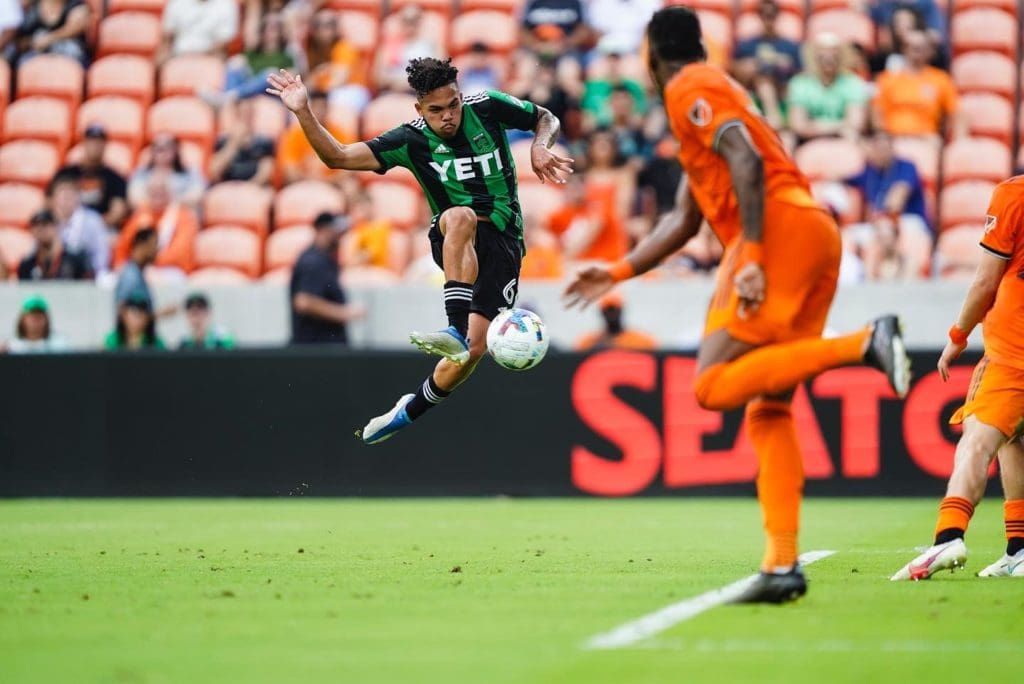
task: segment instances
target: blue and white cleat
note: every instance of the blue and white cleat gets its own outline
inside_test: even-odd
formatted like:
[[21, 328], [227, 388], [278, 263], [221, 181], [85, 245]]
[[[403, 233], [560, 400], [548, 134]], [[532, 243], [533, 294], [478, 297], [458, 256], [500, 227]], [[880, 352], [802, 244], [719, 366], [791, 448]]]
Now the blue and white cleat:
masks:
[[977, 577], [1007, 577], [1024, 578], [1024, 550], [1017, 552], [1014, 556], [1005, 555], [978, 573]]
[[470, 355], [468, 342], [453, 325], [443, 330], [431, 333], [422, 333], [414, 331], [410, 335], [410, 341], [417, 347], [425, 352], [443, 357], [457, 365], [463, 365], [469, 361]]
[[406, 406], [413, 398], [414, 394], [407, 394], [402, 396], [391, 410], [384, 414], [371, 419], [361, 431], [356, 433], [366, 444], [371, 445], [385, 441], [412, 422], [406, 411]]

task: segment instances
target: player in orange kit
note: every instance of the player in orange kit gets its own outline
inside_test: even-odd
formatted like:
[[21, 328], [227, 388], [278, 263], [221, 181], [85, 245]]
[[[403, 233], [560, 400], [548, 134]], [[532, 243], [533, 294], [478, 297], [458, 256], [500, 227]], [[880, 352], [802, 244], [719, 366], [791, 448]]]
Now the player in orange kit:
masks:
[[1024, 449], [1020, 440], [1024, 427], [1024, 175], [1000, 183], [993, 192], [981, 245], [984, 253], [956, 323], [949, 331], [949, 339], [937, 367], [943, 379], [948, 379], [950, 363], [961, 354], [973, 329], [984, 320], [984, 356], [975, 369], [965, 403], [949, 422], [963, 425], [963, 433], [956, 450], [953, 471], [941, 504], [935, 531], [934, 544], [892, 576], [893, 581], [927, 579], [940, 570], [953, 570], [964, 565], [968, 554], [963, 538], [976, 506], [984, 494], [991, 460], [998, 455], [1005, 498], [1004, 515], [1007, 544], [1005, 555], [977, 574], [984, 577], [1008, 576], [1024, 578]]
[[824, 340], [821, 335], [837, 284], [841, 245], [836, 222], [811, 198], [808, 182], [784, 150], [776, 134], [757, 113], [747, 93], [718, 68], [707, 65], [698, 17], [690, 8], [672, 7], [656, 11], [647, 28], [649, 67], [655, 84], [662, 92], [672, 131], [680, 144], [679, 157], [685, 172], [675, 207], [626, 258], [606, 268], [594, 267], [580, 272], [566, 292], [570, 305], [595, 301], [620, 281], [651, 269], [694, 236], [705, 217], [725, 248], [699, 354], [695, 392], [702, 407], [724, 411], [746, 405], [749, 434], [759, 458], [758, 492], [767, 536], [767, 548], [758, 578], [738, 600], [749, 602], [784, 602], [805, 594], [806, 582], [797, 560], [797, 536], [803, 480], [802, 459], [790, 407], [791, 392], [802, 382], [837, 366], [867, 363], [885, 372], [898, 396], [905, 396], [909, 386], [909, 366], [897, 317], [885, 316], [853, 334]]

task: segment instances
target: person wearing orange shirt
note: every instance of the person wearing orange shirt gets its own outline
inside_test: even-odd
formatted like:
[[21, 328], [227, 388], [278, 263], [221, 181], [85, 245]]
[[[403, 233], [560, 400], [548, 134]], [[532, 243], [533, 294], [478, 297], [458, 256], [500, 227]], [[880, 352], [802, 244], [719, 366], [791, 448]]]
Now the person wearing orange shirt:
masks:
[[567, 259], [615, 261], [625, 255], [628, 249], [628, 238], [622, 223], [615, 210], [616, 197], [603, 186], [593, 186], [587, 189], [581, 176], [571, 176], [566, 186], [566, 203], [547, 218], [549, 227], [561, 240], [564, 255]]
[[[316, 154], [297, 122], [293, 122], [280, 138], [278, 146], [276, 160], [279, 174], [284, 184], [311, 179], [328, 180], [341, 177], [342, 173], [327, 167]], [[323, 122], [329, 133], [345, 145], [356, 141], [350, 132], [343, 130], [328, 119], [328, 97], [324, 91], [313, 90], [309, 92], [310, 107], [319, 120]]]
[[576, 341], [576, 350], [585, 351], [599, 349], [653, 350], [658, 347], [657, 341], [649, 335], [640, 331], [625, 329], [623, 322], [624, 301], [622, 296], [614, 291], [603, 297], [598, 304], [601, 315], [604, 322], [604, 329], [585, 334]]
[[949, 379], [950, 365], [966, 348], [968, 337], [979, 323], [983, 325], [985, 355], [975, 368], [964, 405], [952, 416], [950, 423], [963, 425], [963, 432], [956, 449], [954, 465], [938, 514], [933, 545], [892, 576], [893, 581], [927, 579], [939, 571], [961, 569], [968, 558], [964, 537], [975, 508], [984, 495], [991, 461], [998, 456], [1005, 499], [1004, 516], [1007, 545], [1005, 555], [978, 573], [980, 577], [1024, 577], [1024, 448], [1020, 439], [1024, 429], [1024, 251], [1024, 176], [1016, 176], [998, 185], [993, 192], [980, 245], [983, 251], [977, 272], [937, 365], [942, 380]]
[[306, 42], [306, 60], [309, 73], [310, 84], [317, 89], [328, 92], [340, 102], [358, 112], [362, 111], [372, 98], [367, 86], [368, 66], [361, 51], [344, 35], [347, 29], [334, 11], [324, 8], [316, 11], [311, 20]]
[[942, 136], [945, 124], [954, 138], [967, 135], [967, 122], [960, 109], [955, 86], [947, 73], [928, 64], [933, 48], [928, 36], [920, 30], [908, 34], [904, 43], [903, 54], [906, 61], [900, 70], [882, 73], [878, 78], [873, 114], [875, 126], [883, 129], [896, 136]]
[[408, 260], [408, 248], [402, 249], [398, 245], [408, 245], [403, 235], [394, 230], [390, 222], [386, 219], [374, 218], [373, 203], [367, 194], [362, 193], [353, 197], [349, 215], [352, 226], [342, 239], [341, 251], [343, 265], [348, 268], [364, 266], [368, 266], [385, 269], [400, 273]]
[[557, 280], [562, 278], [564, 271], [564, 260], [562, 250], [557, 237], [551, 232], [543, 227], [529, 214], [524, 214], [524, 238], [529, 247], [523, 259], [520, 274], [520, 281], [529, 280]]
[[187, 274], [194, 269], [193, 243], [198, 232], [198, 220], [193, 210], [187, 206], [172, 200], [170, 175], [166, 172], [156, 171], [149, 177], [146, 202], [131, 215], [119, 234], [114, 251], [114, 265], [119, 267], [128, 260], [134, 235], [141, 229], [152, 228], [156, 230], [158, 238], [158, 251], [154, 266]]
[[832, 367], [865, 363], [885, 372], [898, 397], [906, 395], [911, 377], [898, 317], [886, 316], [851, 334], [825, 339], [821, 335], [836, 288], [842, 247], [834, 218], [812, 200], [808, 183], [765, 120], [758, 115], [747, 92], [720, 69], [707, 64], [699, 20], [693, 9], [677, 6], [656, 11], [648, 26], [648, 62], [654, 83], [662, 93], [673, 134], [680, 142], [679, 158], [686, 175], [678, 190], [676, 208], [663, 217], [650, 235], [615, 265], [583, 269], [565, 291], [569, 306], [596, 301], [620, 281], [652, 269], [687, 243], [697, 232], [705, 217], [725, 249], [697, 360], [695, 395], [702, 408], [725, 411], [746, 405], [747, 430], [761, 464], [757, 484], [768, 544], [759, 575], [736, 600], [746, 602], [785, 602], [805, 594], [806, 582], [797, 560], [797, 537], [803, 481], [802, 458], [789, 402], [795, 387]]

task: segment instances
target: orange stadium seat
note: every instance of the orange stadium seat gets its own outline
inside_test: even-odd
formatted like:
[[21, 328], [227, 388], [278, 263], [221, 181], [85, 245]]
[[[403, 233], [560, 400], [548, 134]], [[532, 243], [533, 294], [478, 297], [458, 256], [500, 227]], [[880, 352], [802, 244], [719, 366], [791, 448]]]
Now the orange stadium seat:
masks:
[[970, 52], [954, 58], [951, 65], [951, 74], [958, 91], [962, 93], [979, 92], [992, 92], [1011, 99], [1015, 97], [1016, 80], [1018, 75], [1016, 66], [1010, 58], [1000, 53], [986, 50]]
[[17, 140], [0, 146], [0, 183], [7, 182], [28, 183], [42, 188], [46, 186], [60, 165], [60, 154], [53, 144], [36, 140]]
[[70, 107], [65, 101], [57, 98], [37, 96], [18, 99], [8, 106], [4, 115], [4, 140], [23, 139], [44, 140], [55, 144], [61, 154], [69, 146], [72, 128]]
[[527, 0], [461, 0], [459, 3], [459, 10], [463, 11], [480, 10], [484, 9], [501, 11], [514, 16], [520, 16], [522, 10]]
[[839, 180], [858, 174], [864, 168], [864, 159], [862, 151], [855, 143], [839, 138], [819, 138], [805, 143], [797, 148], [794, 157], [801, 170], [812, 180]]
[[515, 18], [505, 13], [493, 10], [479, 10], [458, 14], [452, 23], [451, 30], [450, 52], [455, 55], [466, 52], [475, 43], [479, 42], [488, 45], [492, 51], [505, 53], [517, 46], [519, 25]]
[[936, 246], [936, 258], [939, 275], [944, 278], [972, 278], [981, 260], [982, 252], [979, 243], [984, 233], [984, 226], [977, 224], [951, 226], [939, 234]]
[[[776, 30], [780, 37], [799, 43], [803, 38], [804, 32], [804, 21], [800, 15], [785, 11], [779, 14], [776, 24]], [[756, 12], [745, 12], [738, 17], [735, 24], [735, 40], [739, 42], [760, 36], [763, 32], [763, 24]]]
[[141, 56], [117, 54], [101, 58], [91, 65], [86, 76], [86, 93], [89, 98], [107, 95], [123, 96], [134, 99], [144, 106], [149, 106], [154, 98], [155, 69], [151, 60]]
[[387, 93], [377, 97], [369, 103], [362, 115], [362, 138], [367, 139], [372, 138], [398, 125], [418, 118], [415, 108], [416, 99], [414, 95], [402, 93]]
[[19, 98], [31, 96], [53, 96], [64, 100], [74, 109], [81, 103], [85, 71], [77, 60], [56, 54], [41, 54], [22, 62], [17, 71], [17, 94]]
[[260, 282], [278, 285], [286, 285], [290, 283], [292, 272], [292, 267], [281, 267], [267, 271], [266, 271], [260, 279]]
[[202, 200], [202, 216], [205, 225], [228, 224], [240, 226], [255, 232], [264, 238], [269, 230], [269, 215], [273, 194], [271, 190], [253, 183], [242, 181], [227, 181], [212, 186], [205, 194]]
[[262, 251], [262, 240], [249, 229], [238, 226], [213, 226], [202, 230], [197, 234], [194, 244], [195, 261], [197, 268], [216, 267], [235, 269], [251, 278], [257, 277], [261, 274]]
[[851, 3], [847, 0], [809, 0], [810, 11], [813, 13], [840, 8], [846, 9], [850, 7]]
[[225, 79], [225, 68], [223, 58], [210, 55], [181, 55], [169, 58], [160, 69], [158, 97], [162, 98], [175, 95], [193, 95], [202, 90], [217, 92], [223, 91]]
[[360, 11], [367, 12], [379, 17], [382, 11], [384, 4], [381, 0], [328, 0], [325, 6], [337, 11], [355, 10]]
[[163, 13], [167, 0], [107, 0], [107, 13], [112, 14], [123, 12], [147, 12], [159, 16]]
[[19, 228], [0, 226], [0, 255], [4, 259], [6, 267], [12, 272], [16, 271], [20, 261], [31, 254], [35, 244], [35, 240], [29, 232]]
[[185, 96], [173, 96], [156, 101], [148, 110], [146, 130], [150, 138], [159, 133], [170, 133], [182, 140], [188, 140], [196, 143], [202, 147], [207, 154], [212, 150], [215, 134], [214, 114], [209, 106], [197, 98]]
[[0, 224], [27, 228], [32, 214], [44, 206], [45, 200], [43, 190], [36, 186], [15, 182], [0, 183]]
[[[445, 16], [452, 16], [454, 8], [455, 0], [389, 0], [388, 7], [391, 12], [396, 11], [407, 5], [414, 5], [420, 7], [421, 9], [439, 13]], [[465, 12], [466, 10], [460, 7], [460, 11]]]
[[565, 201], [564, 193], [550, 184], [530, 183], [521, 185], [519, 189], [520, 202], [524, 216], [529, 217], [539, 225], [547, 226], [548, 220], [552, 214], [562, 206]]
[[945, 186], [940, 196], [939, 210], [942, 229], [958, 224], [969, 224], [978, 225], [983, 223], [990, 198], [996, 184], [986, 181], [966, 181]]
[[122, 53], [135, 54], [152, 58], [160, 45], [162, 37], [161, 20], [152, 14], [143, 12], [123, 12], [108, 16], [101, 21], [98, 35], [97, 56], [102, 57], [109, 54]]
[[138, 151], [143, 139], [143, 106], [136, 100], [118, 96], [102, 96], [87, 100], [78, 110], [76, 130], [79, 138], [88, 125], [98, 124], [104, 127], [110, 139], [124, 142], [134, 151]]
[[274, 221], [275, 229], [295, 225], [310, 225], [319, 213], [326, 211], [340, 214], [344, 209], [344, 198], [337, 188], [323, 181], [308, 180], [290, 184], [278, 192], [274, 201]]
[[278, 269], [290, 269], [304, 250], [312, 244], [314, 236], [314, 229], [307, 225], [297, 225], [274, 231], [266, 241], [264, 264], [268, 272]]
[[356, 48], [364, 53], [370, 53], [376, 50], [380, 25], [378, 15], [363, 11], [347, 10], [339, 12], [338, 17], [341, 35]]
[[976, 8], [957, 13], [954, 21], [951, 22], [951, 44], [955, 55], [974, 50], [993, 50], [1011, 56], [1015, 56], [1019, 30], [1016, 16], [1001, 10], [989, 8]]
[[684, 5], [698, 11], [711, 11], [726, 16], [732, 16], [734, 9], [734, 3], [730, 0], [669, 0], [664, 4], [669, 6]]
[[1010, 148], [1004, 143], [988, 138], [967, 138], [956, 140], [946, 145], [943, 154], [943, 180], [944, 184], [970, 180], [986, 180], [998, 183], [1008, 177], [1011, 173], [1012, 159]]
[[[777, 4], [782, 12], [794, 14], [802, 17], [805, 13], [805, 4], [804, 0], [777, 0]], [[738, 7], [739, 13], [754, 12], [758, 10], [761, 0], [740, 0]], [[850, 2], [841, 2], [831, 6], [838, 7], [848, 7]], [[816, 9], [823, 9], [818, 2], [812, 2], [812, 6]]]
[[822, 33], [832, 33], [847, 41], [856, 43], [869, 50], [873, 49], [875, 42], [875, 28], [869, 17], [862, 13], [846, 9], [830, 9], [822, 11], [817, 11], [811, 15], [808, 21], [806, 34], [808, 38], [813, 38]]
[[733, 22], [731, 16], [725, 15], [718, 12], [706, 9], [698, 9], [697, 13], [700, 21], [702, 34], [705, 40], [709, 40], [715, 45], [723, 49], [727, 54], [731, 54], [731, 50], [733, 42]]
[[[952, 9], [955, 16], [963, 12], [981, 7], [1001, 9], [1016, 16], [1018, 11], [1017, 0], [954, 0]], [[957, 17], [952, 20], [957, 22]]]
[[420, 213], [420, 204], [423, 200], [421, 193], [411, 189], [408, 185], [398, 182], [381, 182], [368, 185], [366, 191], [370, 198], [375, 216], [389, 221], [399, 227], [406, 228], [414, 225], [418, 220]]
[[[422, 16], [422, 24], [423, 34], [430, 39], [438, 46], [442, 48], [447, 47], [448, 26], [449, 22], [447, 16], [434, 11], [423, 11]], [[391, 12], [383, 21], [381, 27], [381, 33], [388, 36], [399, 30], [400, 20], [399, 12]]]
[[1007, 144], [1012, 141], [1014, 115], [1013, 108], [1007, 100], [997, 95], [981, 93], [963, 95], [960, 101], [960, 107], [967, 121], [969, 129], [971, 135], [995, 138]]
[[278, 98], [264, 97], [257, 97], [252, 99], [253, 112], [252, 117], [253, 132], [260, 135], [276, 141], [283, 133], [290, 119], [291, 115]]
[[[109, 140], [104, 151], [104, 163], [126, 178], [131, 175], [135, 168], [135, 160], [136, 152], [129, 144], [116, 140]], [[82, 160], [84, 149], [83, 144], [79, 143], [70, 149], [65, 156], [64, 164], [70, 164], [78, 163]]]
[[[329, 102], [327, 118], [334, 125], [347, 132], [354, 137], [358, 136], [360, 130], [359, 119], [359, 112], [353, 108], [344, 103], [339, 101]], [[286, 122], [290, 122], [294, 120], [290, 115], [286, 115]]]
[[189, 274], [188, 282], [191, 287], [228, 286], [248, 285], [252, 279], [247, 274], [239, 270], [227, 267], [212, 266], [195, 270]]
[[894, 150], [897, 156], [906, 159], [914, 164], [920, 177], [925, 185], [933, 189], [936, 187], [938, 180], [940, 152], [939, 147], [931, 140], [914, 137], [898, 137], [893, 139]]

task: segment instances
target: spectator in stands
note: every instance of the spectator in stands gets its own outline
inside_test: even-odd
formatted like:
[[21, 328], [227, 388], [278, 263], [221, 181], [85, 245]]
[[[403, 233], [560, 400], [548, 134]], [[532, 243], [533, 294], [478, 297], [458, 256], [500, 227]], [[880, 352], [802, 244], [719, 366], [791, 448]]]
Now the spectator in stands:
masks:
[[423, 10], [416, 4], [407, 4], [400, 10], [398, 30], [386, 33], [383, 37], [377, 53], [377, 61], [375, 66], [376, 82], [380, 90], [403, 92], [409, 91], [405, 69], [411, 59], [419, 57], [437, 57], [442, 56], [441, 46], [436, 45], [433, 39], [426, 34], [423, 22]]
[[901, 12], [909, 12], [919, 17], [920, 22], [917, 28], [926, 31], [930, 40], [937, 46], [943, 45], [946, 40], [947, 29], [944, 9], [940, 8], [936, 0], [856, 0], [860, 3], [866, 4], [868, 13], [874, 23], [881, 33], [893, 26], [895, 16]]
[[349, 218], [353, 227], [347, 231], [342, 241], [342, 263], [347, 268], [365, 266], [387, 269], [400, 272], [405, 265], [405, 259], [396, 259], [402, 255], [392, 254], [393, 241], [402, 237], [394, 231], [388, 220], [374, 217], [372, 200], [365, 192], [352, 197]]
[[197, 94], [214, 107], [220, 107], [242, 99], [264, 95], [267, 84], [266, 77], [282, 68], [294, 70], [296, 53], [285, 32], [284, 20], [280, 14], [274, 13], [263, 16], [258, 42], [246, 46], [245, 52], [227, 59], [224, 90], [219, 93], [202, 90]]
[[183, 338], [179, 346], [180, 350], [199, 350], [232, 349], [236, 346], [234, 340], [228, 332], [220, 326], [211, 322], [210, 303], [206, 295], [202, 293], [196, 292], [187, 296], [184, 303], [185, 313], [189, 329], [188, 335]]
[[17, 32], [23, 21], [24, 15], [21, 2], [18, 0], [0, 0], [0, 54], [7, 55], [13, 47]]
[[601, 37], [601, 42], [614, 47], [622, 54], [638, 54], [648, 22], [655, 11], [663, 5], [662, 0], [590, 0], [586, 17], [589, 24]]
[[891, 14], [886, 29], [879, 31], [879, 41], [868, 62], [871, 74], [876, 74], [886, 71], [900, 71], [906, 62], [903, 53], [907, 36], [916, 31], [923, 31], [928, 37], [932, 47], [932, 54], [929, 65], [946, 70], [949, 64], [948, 47], [945, 42], [944, 36], [928, 30], [923, 16], [909, 6], [897, 6]]
[[682, 278], [698, 276], [703, 277], [712, 276], [720, 263], [723, 252], [722, 245], [708, 224], [704, 222], [695, 236], [665, 263], [664, 271], [672, 276]]
[[12, 61], [18, 64], [38, 54], [57, 54], [73, 58], [84, 65], [88, 64], [90, 58], [87, 42], [87, 34], [91, 20], [91, 10], [86, 0], [30, 0], [23, 5], [24, 11], [22, 22], [18, 29]]
[[360, 113], [370, 101], [371, 95], [367, 87], [368, 67], [361, 51], [344, 36], [344, 26], [340, 25], [338, 15], [330, 9], [321, 9], [313, 16], [306, 40], [305, 60], [309, 75], [309, 82], [315, 89], [327, 92], [334, 102]]
[[914, 31], [906, 37], [903, 54], [906, 63], [900, 71], [883, 73], [879, 76], [873, 114], [875, 126], [883, 128], [891, 134], [899, 136], [933, 136], [938, 141], [946, 129], [953, 138], [967, 135], [967, 123], [960, 109], [956, 89], [948, 73], [927, 65], [933, 50], [924, 32]]
[[63, 352], [68, 350], [68, 344], [62, 336], [53, 332], [47, 301], [38, 295], [32, 295], [24, 300], [16, 325], [15, 337], [5, 344], [0, 344], [0, 351], [15, 354], [30, 354]]
[[142, 227], [131, 236], [131, 248], [130, 257], [121, 268], [115, 289], [115, 304], [117, 311], [125, 304], [130, 296], [142, 295], [148, 301], [151, 309], [153, 301], [150, 289], [143, 270], [155, 260], [158, 252], [158, 238], [156, 230], [151, 227]]
[[622, 53], [615, 50], [606, 50], [607, 74], [599, 78], [588, 78], [585, 84], [580, 106], [585, 114], [587, 131], [610, 125], [612, 118], [610, 100], [613, 92], [617, 89], [625, 89], [633, 96], [635, 113], [642, 114], [646, 111], [646, 95], [643, 85], [622, 73]]
[[782, 108], [787, 92], [787, 83], [801, 68], [800, 45], [780, 36], [777, 30], [777, 21], [781, 10], [775, 0], [762, 0], [758, 7], [758, 15], [762, 23], [762, 32], [757, 36], [737, 43], [733, 51], [731, 70], [734, 77], [752, 93], [762, 111], [776, 129], [781, 128], [785, 121], [785, 114]]
[[81, 163], [66, 166], [60, 171], [72, 174], [77, 174], [80, 179], [82, 202], [85, 206], [99, 213], [108, 227], [115, 230], [119, 229], [128, 214], [127, 193], [127, 185], [125, 179], [116, 171], [103, 162], [107, 143], [107, 133], [101, 125], [93, 124], [85, 129], [83, 137], [83, 155]]
[[[521, 99], [528, 100], [551, 111], [562, 122], [562, 134], [569, 139], [578, 137], [580, 126], [579, 103], [562, 84], [558, 74], [556, 61], [551, 59], [537, 59], [530, 55], [521, 55], [516, 61], [516, 65], [513, 69], [513, 80], [506, 86], [508, 91]], [[509, 129], [510, 139], [514, 131]]]
[[869, 96], [867, 85], [856, 75], [850, 72], [848, 66], [847, 49], [836, 34], [823, 33], [816, 36], [809, 50], [810, 56], [807, 62], [807, 69], [790, 81], [787, 95], [789, 125], [801, 141], [822, 137], [842, 136], [857, 140], [865, 127]]
[[548, 222], [551, 230], [559, 237], [565, 258], [572, 260], [600, 260], [612, 262], [622, 257], [628, 249], [628, 239], [622, 222], [615, 210], [613, 201], [604, 193], [588, 192], [581, 175], [574, 175], [569, 178], [565, 191], [566, 203], [549, 217]]
[[234, 105], [233, 125], [224, 127], [229, 131], [217, 140], [215, 151], [210, 163], [210, 176], [213, 183], [232, 180], [247, 181], [260, 185], [270, 185], [273, 179], [275, 162], [274, 142], [254, 132], [252, 121], [254, 109], [251, 102], [239, 102]]
[[145, 166], [136, 170], [129, 181], [128, 190], [128, 199], [131, 207], [138, 207], [145, 203], [150, 176], [159, 172], [167, 172], [170, 176], [173, 200], [191, 206], [198, 206], [206, 186], [206, 182], [201, 173], [194, 169], [186, 167], [182, 158], [180, 141], [174, 136], [167, 133], [160, 133], [153, 138], [150, 150], [150, 160]]
[[605, 349], [652, 350], [658, 347], [657, 341], [651, 335], [635, 330], [627, 330], [624, 326], [623, 319], [624, 299], [618, 292], [613, 291], [602, 298], [598, 303], [598, 308], [604, 325], [604, 329], [583, 335], [576, 343], [575, 348], [579, 351], [585, 351]]
[[520, 45], [531, 52], [544, 53], [550, 56], [572, 55], [580, 56], [592, 39], [592, 34], [585, 21], [585, 11], [581, 0], [528, 0], [523, 10], [520, 32]]
[[104, 341], [104, 348], [109, 351], [163, 350], [167, 347], [156, 332], [156, 318], [153, 312], [151, 299], [146, 292], [133, 292], [128, 295], [118, 310], [115, 329], [108, 334]]
[[162, 62], [171, 56], [191, 54], [203, 54], [221, 56], [226, 55], [228, 45], [237, 36], [239, 29], [239, 12], [237, 0], [168, 0], [163, 11], [163, 22], [164, 40], [157, 57], [157, 62]]
[[98, 276], [105, 273], [108, 269], [110, 261], [110, 244], [107, 227], [99, 214], [83, 205], [81, 201], [80, 181], [78, 175], [66, 173], [57, 173], [50, 183], [47, 194], [50, 207], [60, 229], [64, 247], [70, 251], [83, 253], [88, 261], [91, 272]]
[[[277, 153], [277, 167], [284, 185], [308, 179], [339, 180], [344, 176], [344, 172], [333, 170], [327, 167], [317, 155], [310, 144], [297, 120], [293, 119], [292, 123], [280, 138]], [[309, 105], [317, 119], [322, 122], [332, 136], [344, 145], [357, 141], [352, 131], [344, 130], [328, 116], [328, 97], [324, 91], [314, 90], [308, 93]]]
[[636, 172], [621, 155], [614, 136], [610, 130], [601, 129], [591, 135], [586, 154], [585, 181], [588, 200], [594, 201], [606, 201], [609, 205], [609, 210], [621, 219], [632, 215], [636, 185]]
[[292, 344], [348, 344], [347, 324], [364, 316], [366, 308], [357, 304], [349, 304], [340, 281], [340, 270], [338, 262], [338, 249], [341, 236], [349, 228], [348, 219], [323, 212], [314, 221], [315, 236], [314, 242], [299, 258], [294, 267], [289, 287], [291, 310]]
[[462, 92], [466, 95], [489, 90], [499, 90], [501, 86], [499, 74], [494, 62], [494, 57], [485, 43], [476, 42], [471, 47], [466, 56], [466, 60], [459, 68], [459, 80]]
[[83, 254], [67, 249], [63, 242], [53, 213], [48, 209], [42, 209], [35, 213], [30, 220], [31, 231], [36, 241], [34, 251], [21, 261], [17, 274], [20, 281], [59, 280], [87, 280], [93, 277], [90, 264]]
[[158, 248], [153, 265], [162, 270], [164, 277], [182, 278], [194, 269], [194, 258], [193, 245], [199, 229], [198, 219], [194, 211], [187, 205], [174, 201], [171, 188], [171, 177], [165, 170], [150, 175], [146, 201], [132, 214], [119, 235], [115, 246], [114, 257], [115, 268], [119, 268], [130, 259], [136, 234], [145, 229], [155, 229]]
[[535, 216], [527, 211], [524, 215], [524, 238], [529, 247], [526, 254], [523, 258], [520, 273], [520, 280], [560, 280], [564, 274], [564, 258], [558, 238], [551, 232], [545, 229]]
[[614, 87], [609, 98], [609, 108], [611, 112], [611, 119], [609, 123], [609, 130], [614, 138], [619, 156], [636, 169], [642, 166], [644, 157], [648, 155], [648, 145], [642, 130], [642, 119], [636, 110], [635, 101], [629, 89], [623, 83]]
[[932, 247], [933, 236], [927, 219], [923, 185], [913, 162], [896, 157], [891, 137], [885, 130], [877, 129], [865, 142], [865, 168], [861, 173], [844, 181], [862, 193], [867, 209], [867, 222], [846, 228], [847, 242], [851, 242], [863, 261], [866, 277], [871, 280], [920, 277], [927, 274]]
[[679, 145], [675, 137], [670, 134], [664, 134], [654, 147], [653, 155], [644, 165], [640, 171], [637, 180], [641, 206], [641, 213], [647, 217], [651, 225], [658, 216], [674, 209], [678, 186], [682, 175], [682, 169], [677, 157]]

